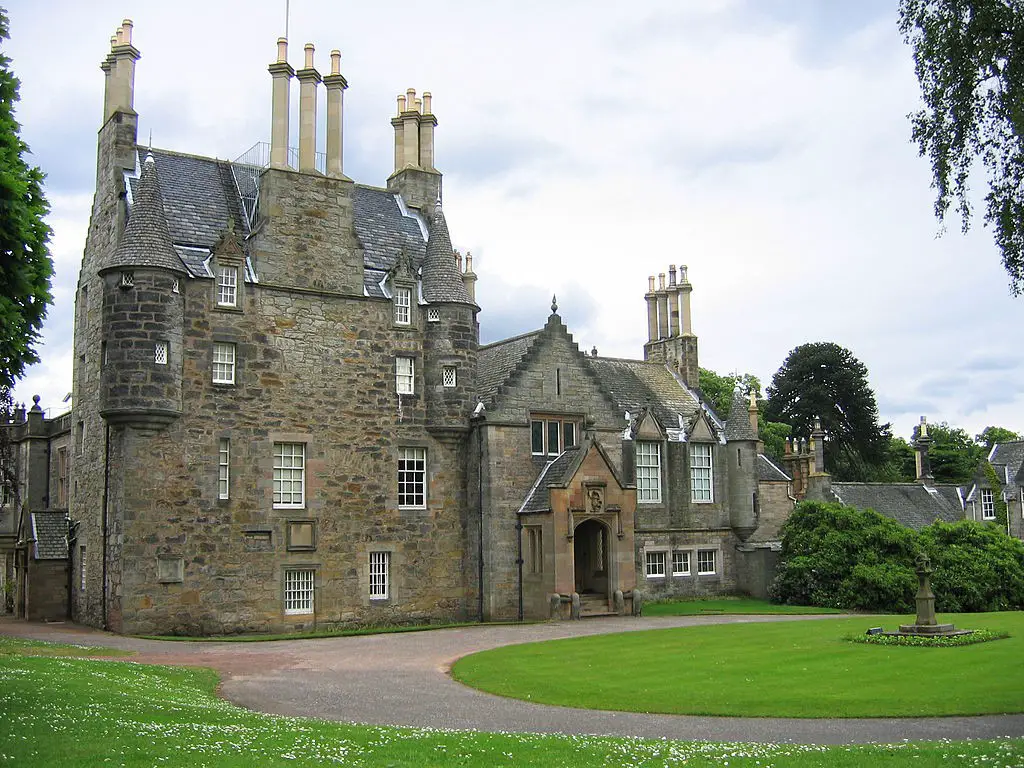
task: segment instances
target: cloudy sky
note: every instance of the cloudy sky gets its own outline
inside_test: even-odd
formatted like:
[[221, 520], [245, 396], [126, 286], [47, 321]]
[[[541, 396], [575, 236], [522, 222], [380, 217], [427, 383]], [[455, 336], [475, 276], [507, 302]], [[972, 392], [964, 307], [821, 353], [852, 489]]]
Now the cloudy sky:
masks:
[[[444, 172], [445, 208], [456, 247], [474, 252], [484, 342], [541, 327], [557, 293], [560, 313], [582, 348], [613, 356], [640, 357], [646, 336], [646, 276], [686, 263], [693, 285], [693, 320], [704, 368], [754, 373], [766, 384], [792, 348], [810, 341], [833, 341], [850, 349], [868, 368], [883, 419], [906, 438], [921, 414], [977, 432], [990, 423], [1024, 431], [1024, 355], [1018, 333], [1024, 325], [1024, 299], [1013, 299], [989, 234], [979, 224], [965, 237], [954, 220], [942, 238], [933, 217], [929, 167], [909, 142], [907, 114], [919, 104], [911, 57], [896, 28], [896, 0], [738, 0], [445, 2], [290, 0], [291, 63], [299, 66], [303, 43], [317, 44], [317, 67], [327, 73], [329, 49], [341, 48], [346, 79], [345, 170], [355, 181], [382, 186], [392, 169], [394, 97], [408, 87], [431, 91], [437, 117], [436, 164]], [[17, 115], [37, 163], [48, 174], [55, 299], [44, 333], [42, 359], [17, 387], [16, 396], [57, 410], [71, 386], [73, 300], [91, 203], [103, 84], [99, 65], [123, 16], [135, 22], [134, 42], [143, 54], [135, 78], [140, 140], [163, 148], [233, 160], [270, 134], [270, 64], [285, 28], [285, 1], [15, 0], [8, 6], [12, 39], [4, 46], [23, 85]]]

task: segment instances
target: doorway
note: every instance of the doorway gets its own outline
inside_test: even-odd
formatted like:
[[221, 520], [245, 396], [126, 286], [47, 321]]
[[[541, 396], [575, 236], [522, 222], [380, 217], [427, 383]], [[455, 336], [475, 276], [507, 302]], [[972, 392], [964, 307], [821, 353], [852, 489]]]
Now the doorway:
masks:
[[573, 539], [575, 578], [575, 591], [582, 597], [601, 598], [608, 600], [609, 574], [608, 527], [595, 519], [588, 519], [576, 526]]

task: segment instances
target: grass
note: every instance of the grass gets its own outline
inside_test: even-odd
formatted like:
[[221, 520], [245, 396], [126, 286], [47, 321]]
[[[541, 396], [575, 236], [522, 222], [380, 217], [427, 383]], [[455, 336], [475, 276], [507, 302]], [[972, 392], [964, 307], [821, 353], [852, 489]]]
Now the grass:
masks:
[[93, 647], [69, 644], [61, 644], [3, 636], [0, 636], [0, 658], [7, 656], [77, 657], [102, 656], [129, 656], [132, 652], [111, 648]]
[[10, 655], [0, 656], [0, 709], [0, 763], [39, 768], [54, 766], [105, 765], [138, 768], [160, 765], [184, 765], [213, 768], [240, 766], [449, 766], [486, 767], [503, 765], [570, 766], [618, 765], [641, 766], [733, 766], [806, 768], [810, 766], [920, 768], [950, 764], [1024, 765], [1024, 739], [986, 741], [828, 747], [777, 744], [721, 744], [578, 736], [555, 736], [359, 726], [259, 714], [233, 706], [215, 697], [216, 675], [210, 670], [148, 666], [107, 661]]
[[602, 635], [505, 647], [465, 657], [455, 664], [451, 673], [457, 680], [492, 693], [546, 704], [597, 709], [678, 714], [813, 718], [834, 717], [886, 717], [1014, 713], [1024, 711], [1024, 612], [946, 616], [962, 628], [982, 628], [1011, 634], [1009, 639], [957, 648], [928, 648], [870, 645], [847, 642], [843, 637], [858, 634], [874, 624], [892, 628], [911, 619], [894, 616], [816, 621], [718, 625]]
[[839, 614], [845, 612], [837, 609], [807, 606], [795, 606], [774, 604], [766, 600], [746, 597], [680, 600], [651, 603], [645, 603], [643, 610], [644, 616], [667, 616], [717, 614], [783, 614], [787, 615], [822, 614]]

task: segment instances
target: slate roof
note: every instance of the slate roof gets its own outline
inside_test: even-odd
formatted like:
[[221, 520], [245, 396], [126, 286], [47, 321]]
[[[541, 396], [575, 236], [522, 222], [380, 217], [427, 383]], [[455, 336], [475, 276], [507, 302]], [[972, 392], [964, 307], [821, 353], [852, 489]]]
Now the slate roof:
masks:
[[964, 518], [963, 510], [955, 499], [955, 486], [939, 486], [927, 487], [919, 483], [857, 483], [831, 482], [832, 492], [840, 502], [861, 509], [872, 509], [909, 527], [919, 529], [936, 521], [953, 522]]
[[[148, 153], [153, 156], [160, 185], [167, 230], [179, 261], [178, 269], [197, 277], [213, 277], [204, 263], [231, 220], [237, 233], [250, 232], [238, 185], [248, 194], [254, 193], [251, 174], [240, 174], [236, 181], [231, 162], [159, 149], [138, 147], [140, 166]], [[401, 206], [395, 194], [383, 189], [356, 184], [353, 189], [354, 230], [364, 253], [364, 289], [367, 296], [387, 297], [381, 285], [403, 250], [411, 257], [415, 267], [420, 269], [426, 254], [426, 234], [418, 216]], [[129, 176], [130, 216], [135, 212], [140, 198], [141, 178]]]
[[133, 202], [125, 231], [112, 256], [99, 266], [101, 270], [129, 267], [157, 267], [185, 274], [186, 269], [172, 246], [156, 163], [150, 154], [142, 163], [142, 171], [134, 189]]
[[994, 466], [1003, 466], [1007, 468], [1010, 481], [1019, 485], [1024, 485], [1024, 440], [994, 444], [989, 456], [989, 462]]
[[570, 480], [575, 469], [576, 460], [581, 450], [581, 446], [573, 446], [566, 449], [557, 457], [544, 466], [520, 509], [521, 513], [533, 513], [550, 511], [550, 495], [548, 489], [550, 485], [563, 485]]
[[768, 457], [763, 454], [758, 454], [757, 462], [759, 481], [772, 482], [788, 482], [792, 479], [780, 468], [771, 461]]
[[542, 332], [538, 330], [480, 347], [478, 351], [477, 385], [479, 398], [486, 402], [492, 402], [500, 386], [507, 380], [529, 352]]
[[746, 440], [755, 441], [759, 438], [751, 426], [748, 408], [749, 400], [738, 389], [733, 392], [732, 404], [729, 417], [725, 426], [725, 436], [727, 441], [738, 440]]
[[620, 410], [634, 413], [646, 406], [666, 429], [678, 428], [680, 415], [686, 419], [698, 411], [700, 402], [664, 364], [634, 360], [597, 357], [590, 357], [585, 359]]
[[32, 536], [35, 540], [33, 556], [37, 560], [45, 560], [66, 559], [68, 555], [68, 544], [67, 540], [68, 528], [67, 516], [65, 512], [31, 512]]
[[476, 304], [469, 295], [457, 266], [445, 217], [439, 201], [434, 207], [431, 217], [426, 252], [422, 268], [422, 297], [429, 303], [459, 303], [472, 305]]

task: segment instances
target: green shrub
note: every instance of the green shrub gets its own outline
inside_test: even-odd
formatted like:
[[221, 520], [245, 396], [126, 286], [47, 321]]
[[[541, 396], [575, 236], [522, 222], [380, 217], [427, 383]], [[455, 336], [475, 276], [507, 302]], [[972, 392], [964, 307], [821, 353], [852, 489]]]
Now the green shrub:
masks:
[[917, 532], [871, 510], [861, 510], [838, 504], [819, 502], [800, 502], [782, 529], [782, 550], [777, 575], [769, 594], [775, 602], [894, 613], [914, 613], [917, 582], [914, 565], [917, 552], [927, 551], [935, 568], [930, 581], [936, 597], [936, 610], [944, 612], [975, 612], [1024, 609], [1024, 542], [1007, 536], [997, 525], [963, 521], [951, 524], [938, 522]]
[[936, 598], [936, 609], [945, 612], [976, 612], [1024, 609], [1024, 542], [1006, 535], [998, 525], [964, 520], [952, 524], [939, 522], [925, 528], [919, 534], [921, 546], [929, 555], [935, 569], [931, 582]]

